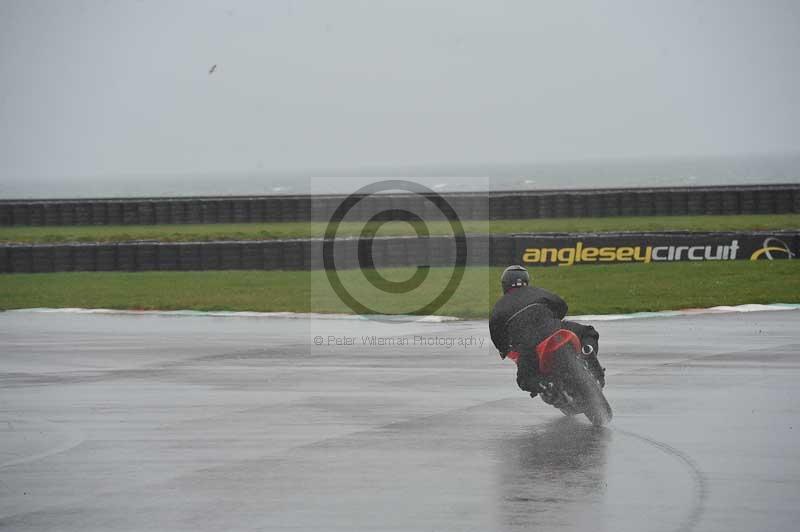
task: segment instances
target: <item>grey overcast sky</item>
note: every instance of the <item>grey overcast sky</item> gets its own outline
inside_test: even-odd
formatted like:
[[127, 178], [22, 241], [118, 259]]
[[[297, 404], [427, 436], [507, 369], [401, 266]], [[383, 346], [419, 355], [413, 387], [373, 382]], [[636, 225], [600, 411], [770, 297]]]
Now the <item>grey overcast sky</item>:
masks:
[[240, 1], [0, 0], [0, 179], [206, 172], [291, 170], [427, 164], [578, 160], [595, 158], [726, 155], [800, 151], [800, 1], [616, 1], [612, 2], [496, 1]]

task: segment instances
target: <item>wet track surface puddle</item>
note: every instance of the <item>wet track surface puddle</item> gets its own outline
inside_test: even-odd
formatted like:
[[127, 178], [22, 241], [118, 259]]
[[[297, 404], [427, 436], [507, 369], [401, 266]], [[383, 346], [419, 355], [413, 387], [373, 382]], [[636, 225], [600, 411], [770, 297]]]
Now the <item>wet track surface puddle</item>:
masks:
[[[725, 530], [791, 530], [800, 516], [796, 501], [800, 491], [800, 386], [800, 311], [725, 314], [595, 323], [601, 335], [601, 359], [608, 369], [607, 395], [616, 413], [610, 427], [594, 428], [582, 417], [571, 419], [516, 389], [513, 364], [501, 361], [489, 346], [485, 322], [417, 323], [375, 323], [370, 321], [2, 313], [0, 323], [0, 530], [609, 530]], [[352, 345], [314, 345], [314, 337], [356, 337]], [[396, 339], [389, 346], [361, 342], [362, 335]], [[397, 337], [455, 340], [400, 342]]]

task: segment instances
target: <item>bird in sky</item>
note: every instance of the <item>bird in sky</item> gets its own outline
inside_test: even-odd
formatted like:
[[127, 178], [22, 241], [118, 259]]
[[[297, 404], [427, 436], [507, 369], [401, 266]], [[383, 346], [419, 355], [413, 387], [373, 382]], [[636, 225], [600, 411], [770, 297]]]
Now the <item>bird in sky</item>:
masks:
[[210, 69], [208, 73], [210, 75], [214, 73], [217, 67], [217, 66], [215, 63]]

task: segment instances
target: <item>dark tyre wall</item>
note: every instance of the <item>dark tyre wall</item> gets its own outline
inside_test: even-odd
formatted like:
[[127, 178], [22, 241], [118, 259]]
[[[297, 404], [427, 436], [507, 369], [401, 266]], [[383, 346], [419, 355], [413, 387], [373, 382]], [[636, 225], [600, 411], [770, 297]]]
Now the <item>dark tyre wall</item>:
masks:
[[[574, 190], [570, 191], [532, 191], [448, 194], [442, 195], [453, 207], [462, 220], [586, 217], [725, 214], [779, 214], [800, 212], [800, 184], [752, 186]], [[121, 225], [328, 221], [346, 196], [268, 196], [209, 198], [94, 199], [78, 200], [0, 200], [0, 225]], [[362, 220], [377, 209], [406, 209], [427, 219], [441, 218], [441, 214], [431, 201], [421, 196], [409, 194], [369, 196], [353, 209], [352, 218]]]
[[[139, 242], [110, 244], [0, 245], [0, 273], [32, 273], [76, 271], [178, 271], [201, 270], [309, 270], [322, 268], [322, 240], [306, 240], [176, 243]], [[468, 266], [504, 266], [521, 262], [529, 266], [553, 266], [555, 261], [525, 262], [526, 249], [546, 248], [554, 252], [568, 248], [602, 247], [606, 249], [660, 247], [666, 252], [665, 247], [682, 247], [684, 256], [674, 260], [689, 260], [687, 249], [699, 246], [708, 247], [715, 253], [717, 246], [730, 246], [736, 240], [736, 260], [748, 260], [755, 251], [768, 246], [772, 249], [771, 256], [781, 259], [800, 256], [800, 235], [797, 231], [740, 233], [729, 232], [709, 233], [627, 233], [508, 235], [469, 235], [466, 239]], [[427, 266], [453, 266], [456, 255], [456, 245], [451, 237], [388, 237], [373, 239], [372, 258], [376, 267]], [[335, 267], [342, 269], [359, 268], [357, 239], [336, 240], [334, 249]], [[584, 259], [575, 263], [588, 264]]]

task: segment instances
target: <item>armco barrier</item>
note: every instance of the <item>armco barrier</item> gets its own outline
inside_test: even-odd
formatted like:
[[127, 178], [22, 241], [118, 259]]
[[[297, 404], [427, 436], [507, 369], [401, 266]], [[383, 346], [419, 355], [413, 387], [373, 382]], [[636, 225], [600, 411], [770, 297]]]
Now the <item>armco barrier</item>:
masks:
[[[503, 266], [517, 263], [529, 266], [543, 266], [705, 260], [766, 260], [792, 258], [800, 255], [800, 232], [794, 231], [740, 233], [691, 233], [687, 232], [510, 235], [467, 235], [467, 266]], [[322, 241], [318, 239], [294, 240], [170, 243], [136, 242], [105, 244], [0, 245], [0, 273], [33, 273], [79, 271], [178, 271], [201, 270], [306, 270], [323, 268]], [[385, 237], [372, 240], [372, 257], [376, 267], [425, 266], [452, 266], [457, 251], [451, 237]], [[337, 268], [348, 269], [358, 268], [358, 239], [342, 239], [335, 242], [334, 255]]]
[[[619, 189], [516, 191], [502, 191], [487, 193], [450, 193], [441, 195], [448, 201], [463, 220], [486, 220], [585, 217], [725, 214], [767, 214], [800, 213], [800, 184], [775, 185]], [[281, 196], [107, 199], [61, 200], [0, 200], [0, 225], [126, 225], [328, 221], [346, 196], [301, 196]], [[363, 220], [371, 213], [385, 209], [406, 209], [428, 219], [441, 218], [441, 214], [431, 201], [414, 194], [383, 194], [368, 197], [353, 209], [350, 219]]]

